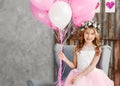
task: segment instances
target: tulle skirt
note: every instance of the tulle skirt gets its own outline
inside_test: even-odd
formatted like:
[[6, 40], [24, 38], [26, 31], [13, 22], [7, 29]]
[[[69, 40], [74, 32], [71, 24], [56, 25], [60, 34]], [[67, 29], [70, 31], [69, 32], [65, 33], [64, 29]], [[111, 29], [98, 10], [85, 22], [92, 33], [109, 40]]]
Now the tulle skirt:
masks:
[[63, 86], [114, 86], [114, 85], [113, 81], [108, 78], [108, 77], [102, 70], [95, 68], [95, 69], [85, 76], [83, 76], [83, 77], [78, 79], [73, 83], [71, 83], [71, 81], [80, 71], [76, 69], [71, 70], [71, 71], [66, 79], [63, 84]]

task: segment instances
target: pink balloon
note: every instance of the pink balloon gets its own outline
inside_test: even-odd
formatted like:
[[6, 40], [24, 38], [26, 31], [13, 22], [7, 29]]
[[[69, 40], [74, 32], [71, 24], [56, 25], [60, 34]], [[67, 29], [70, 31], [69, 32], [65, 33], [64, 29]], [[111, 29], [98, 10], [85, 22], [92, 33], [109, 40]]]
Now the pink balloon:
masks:
[[[63, 1], [68, 3], [69, 5], [69, 0], [60, 0], [58, 1]], [[57, 1], [58, 0], [56, 0], [56, 1]]]
[[75, 18], [73, 18], [74, 24], [75, 22], [76, 27], [78, 27], [84, 22], [90, 20], [92, 20], [95, 14], [95, 11], [92, 12], [88, 14], [89, 15], [83, 16], [81, 19], [81, 16], [79, 16]]
[[37, 7], [38, 8], [42, 10], [47, 10], [47, 12], [52, 4], [53, 4], [54, 0], [31, 0], [31, 3]]
[[[79, 22], [87, 21], [85, 20], [90, 20], [95, 16], [92, 16], [96, 13], [94, 12], [93, 11], [94, 11], [98, 1], [96, 0], [70, 0], [70, 4], [72, 9], [73, 14], [72, 19], [73, 17], [73, 21], [76, 26], [80, 26], [82, 24]], [[88, 19], [86, 19], [87, 17], [85, 16], [88, 16], [89, 15]], [[92, 12], [92, 15], [91, 13]]]
[[[43, 8], [39, 9], [41, 8], [36, 5], [37, 4], [32, 3], [35, 1], [33, 0], [31, 0], [30, 5], [31, 11], [34, 17], [41, 22], [47, 25], [52, 29], [57, 30], [57, 27], [52, 24], [50, 20], [48, 15], [48, 11], [45, 9], [41, 9]], [[47, 6], [47, 5], [46, 4], [46, 6]]]

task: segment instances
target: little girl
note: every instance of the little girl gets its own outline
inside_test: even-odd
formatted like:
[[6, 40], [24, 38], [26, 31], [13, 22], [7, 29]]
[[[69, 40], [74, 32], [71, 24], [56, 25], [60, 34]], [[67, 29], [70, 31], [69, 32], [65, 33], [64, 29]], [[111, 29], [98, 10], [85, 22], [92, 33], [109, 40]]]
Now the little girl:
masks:
[[97, 64], [100, 58], [101, 51], [100, 44], [100, 40], [98, 32], [99, 28], [99, 27], [96, 22], [92, 21], [87, 21], [82, 24], [81, 28], [79, 28], [80, 32], [78, 38], [79, 42], [77, 46], [74, 49], [73, 55], [74, 54], [73, 60], [72, 62], [68, 60], [66, 56], [65, 56], [63, 52], [59, 52], [58, 55], [58, 57], [64, 61], [68, 66], [72, 68], [72, 69], [68, 75], [65, 81], [63, 86], [114, 86], [114, 85], [113, 81], [109, 79], [107, 75], [101, 70], [97, 68], [96, 69], [96, 64]]

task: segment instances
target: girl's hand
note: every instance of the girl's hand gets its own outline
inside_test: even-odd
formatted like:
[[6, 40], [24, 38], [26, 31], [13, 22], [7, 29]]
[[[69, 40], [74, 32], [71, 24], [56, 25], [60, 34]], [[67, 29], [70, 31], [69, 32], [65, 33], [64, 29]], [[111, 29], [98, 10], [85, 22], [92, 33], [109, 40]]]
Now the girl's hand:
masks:
[[71, 81], [72, 84], [76, 83], [75, 82], [78, 78], [79, 77], [74, 77]]
[[71, 80], [72, 85], [74, 82], [75, 84], [75, 80], [76, 81], [81, 78], [82, 78], [82, 76], [84, 75], [80, 74], [76, 76]]
[[58, 55], [59, 59], [63, 59], [61, 60], [65, 61], [66, 57], [63, 52], [59, 52]]

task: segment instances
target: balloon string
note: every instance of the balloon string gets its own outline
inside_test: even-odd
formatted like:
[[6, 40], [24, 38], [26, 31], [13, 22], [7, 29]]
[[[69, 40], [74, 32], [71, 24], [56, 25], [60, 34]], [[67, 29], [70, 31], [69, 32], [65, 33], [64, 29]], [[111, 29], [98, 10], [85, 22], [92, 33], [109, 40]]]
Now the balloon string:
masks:
[[[60, 65], [58, 73], [58, 85], [61, 86], [62, 86], [62, 59], [60, 59]], [[62, 53], [62, 40], [63, 34], [62, 36], [62, 31], [59, 31], [60, 35], [60, 50]]]
[[70, 30], [71, 26], [71, 21], [66, 28], [65, 33], [64, 31], [63, 39], [65, 37], [68, 31], [69, 28]]

